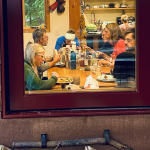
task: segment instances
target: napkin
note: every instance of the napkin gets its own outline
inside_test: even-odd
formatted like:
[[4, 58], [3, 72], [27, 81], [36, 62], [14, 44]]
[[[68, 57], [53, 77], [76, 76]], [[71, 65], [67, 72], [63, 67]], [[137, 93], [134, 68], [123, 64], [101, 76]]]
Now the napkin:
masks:
[[87, 77], [86, 80], [84, 87], [86, 89], [99, 89], [99, 86], [98, 81], [96, 81], [91, 75]]
[[79, 90], [80, 89], [82, 89], [80, 87], [74, 84], [70, 84], [65, 87], [67, 89], [71, 89], [72, 92], [75, 92]]

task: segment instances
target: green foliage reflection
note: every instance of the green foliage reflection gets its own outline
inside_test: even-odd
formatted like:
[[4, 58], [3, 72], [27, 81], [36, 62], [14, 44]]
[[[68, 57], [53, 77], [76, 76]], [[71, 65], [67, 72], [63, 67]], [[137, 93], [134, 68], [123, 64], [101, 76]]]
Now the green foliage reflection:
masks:
[[25, 26], [38, 26], [45, 22], [44, 13], [45, 15], [44, 6], [44, 0], [25, 0]]

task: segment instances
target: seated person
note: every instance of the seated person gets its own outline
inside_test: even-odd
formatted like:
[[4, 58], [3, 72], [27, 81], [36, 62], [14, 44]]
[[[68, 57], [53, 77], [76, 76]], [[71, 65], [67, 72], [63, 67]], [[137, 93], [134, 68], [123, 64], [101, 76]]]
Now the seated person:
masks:
[[125, 38], [126, 52], [120, 53], [117, 57], [115, 61], [113, 73], [115, 78], [117, 78], [118, 83], [118, 87], [131, 87], [135, 88], [136, 87], [135, 80], [135, 52], [136, 54], [135, 47], [135, 28], [129, 28], [125, 34]]
[[[67, 46], [65, 45], [70, 45], [71, 48], [72, 46], [71, 40], [72, 41], [76, 42], [77, 49], [80, 49], [79, 45], [79, 41], [77, 37], [76, 38], [74, 30], [71, 29], [67, 31], [65, 35], [66, 36], [62, 36], [58, 38], [56, 42], [55, 49], [60, 51], [60, 48], [65, 47]], [[68, 49], [67, 47], [66, 50]]]
[[[129, 51], [133, 53], [135, 53], [135, 28], [129, 28], [125, 34], [125, 38], [124, 42], [125, 44], [125, 48], [126, 52], [130, 52]], [[107, 61], [103, 59], [99, 61], [99, 65], [104, 64], [108, 64], [106, 65], [111, 66], [112, 69], [114, 66], [114, 61], [110, 62], [111, 61]], [[115, 57], [112, 59], [115, 60]]]
[[[109, 48], [112, 52], [112, 47], [113, 49], [112, 56], [115, 57], [122, 52], [125, 52], [125, 45], [122, 34], [121, 35], [121, 31], [118, 24], [114, 23], [110, 23], [106, 25], [105, 30], [105, 38], [106, 38], [110, 48]], [[109, 63], [110, 62], [106, 59], [111, 57], [107, 55], [100, 51], [95, 51], [100, 54], [99, 55], [99, 56], [105, 58], [105, 59], [100, 60], [105, 62], [105, 64]], [[94, 53], [94, 50], [89, 50], [93, 53]], [[109, 55], [111, 54], [110, 52]]]
[[88, 55], [90, 53], [91, 54], [95, 54], [95, 56], [99, 55], [99, 59], [106, 58], [108, 57], [108, 59], [111, 55], [113, 51], [113, 45], [111, 45], [108, 41], [108, 39], [107, 39], [105, 30], [103, 28], [102, 33], [102, 38], [104, 42], [104, 43], [101, 48], [98, 49], [98, 51], [96, 51], [85, 45], [84, 45], [83, 49], [85, 49], [89, 51], [89, 53], [87, 52]]
[[[103, 29], [102, 32], [102, 38], [104, 42], [103, 46], [97, 50], [99, 51], [97, 52], [102, 52], [109, 56], [111, 56], [111, 55], [113, 51], [113, 45], [112, 45], [109, 43], [107, 38], [106, 35], [105, 29]], [[100, 56], [99, 56], [99, 58], [104, 58]]]
[[112, 55], [114, 55], [116, 57], [118, 57], [116, 56], [122, 52], [125, 52], [125, 45], [122, 34], [121, 35], [121, 31], [118, 24], [114, 23], [110, 23], [106, 25], [105, 29], [107, 41], [113, 46], [113, 51]]
[[131, 52], [122, 52], [124, 53], [120, 53], [117, 57], [115, 61], [115, 63], [113, 73], [114, 76], [117, 80], [117, 82], [118, 86], [116, 87], [121, 87], [126, 88], [124, 87], [130, 88], [134, 88], [136, 87], [135, 80], [135, 54]]
[[26, 46], [25, 52], [24, 69], [24, 74], [25, 90], [45, 90], [52, 89], [52, 88], [56, 83], [58, 78], [58, 74], [56, 72], [52, 72], [52, 77], [48, 80], [41, 80], [41, 78], [39, 78], [38, 73], [37, 67], [40, 67], [44, 60], [44, 58], [45, 50], [43, 46], [37, 43], [31, 43]]
[[134, 27], [132, 25], [128, 24], [128, 16], [125, 14], [124, 13], [121, 17], [121, 20], [123, 24], [119, 25], [120, 28], [123, 34], [126, 33], [126, 32], [128, 29]]
[[[32, 35], [34, 42], [34, 43], [38, 43], [43, 46], [47, 46], [48, 42], [48, 38], [49, 39], [45, 29], [39, 28], [41, 29], [37, 29], [33, 31]], [[38, 67], [38, 73], [40, 78], [44, 77], [43, 76], [43, 72], [45, 71], [57, 63], [61, 58], [59, 54], [57, 56], [56, 54], [54, 58], [50, 57], [45, 58], [44, 62], [48, 62], [46, 63], [42, 63], [40, 67]]]

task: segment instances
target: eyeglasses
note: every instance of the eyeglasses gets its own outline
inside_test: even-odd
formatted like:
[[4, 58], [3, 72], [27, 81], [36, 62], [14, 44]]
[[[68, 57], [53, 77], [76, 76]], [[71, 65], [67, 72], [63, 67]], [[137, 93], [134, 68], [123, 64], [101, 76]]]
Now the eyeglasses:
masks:
[[43, 39], [48, 38], [46, 39], [50, 38], [48, 36], [40, 38]]
[[41, 54], [37, 54], [35, 55], [40, 55], [45, 61], [45, 55]]
[[127, 38], [123, 41], [126, 41], [130, 43], [131, 41], [132, 43], [132, 39]]

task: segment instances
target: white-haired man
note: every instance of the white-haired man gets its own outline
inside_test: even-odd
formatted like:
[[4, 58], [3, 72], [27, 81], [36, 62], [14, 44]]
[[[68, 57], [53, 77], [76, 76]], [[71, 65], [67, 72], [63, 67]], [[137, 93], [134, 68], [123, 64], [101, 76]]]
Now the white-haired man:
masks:
[[[33, 40], [34, 38], [34, 43], [38, 43], [43, 46], [47, 46], [48, 42], [48, 38], [49, 39], [45, 29], [39, 28], [41, 29], [36, 29], [32, 34]], [[40, 68], [39, 66], [38, 69], [38, 73], [40, 78], [43, 78], [43, 72], [45, 71], [57, 63], [61, 58], [59, 54], [55, 55], [52, 59], [51, 57], [47, 57], [45, 60], [46, 63], [41, 64]]]

